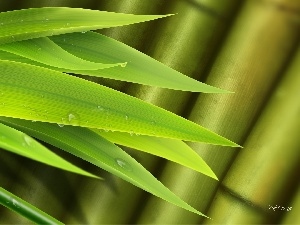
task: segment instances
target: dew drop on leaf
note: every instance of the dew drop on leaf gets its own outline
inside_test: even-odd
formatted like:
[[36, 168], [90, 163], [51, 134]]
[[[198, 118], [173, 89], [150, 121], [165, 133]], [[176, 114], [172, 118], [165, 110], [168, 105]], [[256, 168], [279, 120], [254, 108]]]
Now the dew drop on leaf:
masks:
[[16, 200], [12, 198], [12, 202], [13, 206], [16, 206], [14, 207], [19, 208], [19, 202]]
[[30, 146], [32, 144], [32, 140], [29, 136], [25, 135], [23, 137], [24, 141], [23, 146]]
[[79, 115], [78, 114], [74, 112], [70, 112], [67, 116], [67, 119], [70, 125], [79, 125], [80, 119]]
[[128, 171], [131, 171], [132, 169], [130, 165], [124, 160], [122, 159], [116, 158], [115, 160], [118, 165], [119, 166]]
[[104, 109], [103, 107], [99, 106], [96, 107], [101, 111], [105, 110]]
[[127, 63], [126, 61], [125, 63], [121, 63], [121, 67], [126, 67]]

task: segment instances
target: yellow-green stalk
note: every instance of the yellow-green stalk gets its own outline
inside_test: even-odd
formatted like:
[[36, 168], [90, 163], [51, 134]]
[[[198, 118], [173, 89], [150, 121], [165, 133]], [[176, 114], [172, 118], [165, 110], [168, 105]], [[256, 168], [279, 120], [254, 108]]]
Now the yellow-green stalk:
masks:
[[[240, 144], [244, 141], [260, 113], [273, 87], [285, 68], [289, 58], [293, 53], [299, 39], [297, 26], [294, 15], [280, 9], [271, 2], [248, 0], [242, 8], [228, 36], [211, 69], [206, 82], [212, 85], [236, 92], [232, 94], [225, 95], [215, 94], [201, 94], [196, 101], [189, 118], [198, 123]], [[206, 213], [217, 190], [219, 183], [211, 179], [184, 168], [168, 163], [160, 179], [169, 188], [199, 210]], [[167, 224], [197, 224], [203, 219], [151, 197], [138, 223]], [[193, 143], [189, 145], [202, 156], [221, 180], [226, 173], [235, 157], [238, 153], [239, 149]]]

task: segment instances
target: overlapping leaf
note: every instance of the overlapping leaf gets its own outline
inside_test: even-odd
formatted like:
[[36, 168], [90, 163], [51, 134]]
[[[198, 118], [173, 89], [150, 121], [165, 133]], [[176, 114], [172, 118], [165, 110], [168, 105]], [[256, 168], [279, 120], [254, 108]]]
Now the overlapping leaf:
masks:
[[141, 84], [150, 85], [172, 89], [178, 90], [209, 93], [231, 93], [228, 91], [222, 90], [197, 81], [167, 66], [144, 54], [124, 44], [103, 35], [92, 32], [88, 32], [84, 34], [80, 33], [67, 34], [51, 37], [52, 40], [64, 49], [78, 57], [91, 61], [98, 62], [112, 63], [123, 62], [127, 62], [126, 68], [112, 68], [108, 70], [80, 71], [71, 71], [79, 74], [104, 77], [113, 79], [133, 82]]
[[186, 144], [179, 140], [174, 140], [162, 138], [140, 135], [136, 135], [120, 132], [106, 132], [102, 130], [94, 129], [92, 130], [106, 139], [114, 143], [132, 148], [155, 155], [164, 158], [195, 170], [213, 178], [218, 179], [210, 168], [201, 157]]
[[37, 38], [5, 44], [0, 45], [0, 50], [1, 50], [21, 56], [22, 56], [31, 60], [48, 65], [52, 67], [61, 68], [68, 70], [95, 70], [113, 67], [119, 65], [123, 65], [123, 63], [106, 64], [100, 63], [96, 63], [84, 60], [77, 57], [69, 53], [54, 43], [47, 37], [40, 37], [42, 38]]
[[[138, 99], [82, 79], [61, 73], [66, 72], [104, 77], [179, 90], [213, 93], [228, 93], [228, 92], [196, 81], [123, 44], [99, 34], [85, 31], [96, 29], [125, 25], [165, 17], [163, 16], [141, 16], [97, 11], [81, 9], [59, 8], [40, 8], [0, 13], [0, 51], [0, 75], [0, 116], [3, 121], [40, 139], [55, 145], [116, 175], [153, 194], [187, 210], [203, 215], [180, 199], [166, 188], [132, 158], [110, 141], [132, 147], [164, 157], [204, 173], [209, 176], [216, 178], [214, 174], [201, 158], [180, 140], [194, 141], [227, 146], [239, 146], [234, 143], [198, 125], [157, 107], [144, 102]], [[5, 149], [21, 150], [13, 145], [7, 145]], [[98, 128], [117, 132], [111, 133], [99, 132]], [[131, 136], [122, 132], [145, 135], [150, 136]], [[25, 120], [31, 120], [53, 123], [33, 123]], [[126, 61], [128, 66], [124, 67], [117, 66]], [[178, 140], [167, 140], [162, 138], [169, 138]], [[18, 120], [7, 117], [26, 119]], [[26, 152], [19, 153], [26, 156]], [[43, 157], [36, 159], [43, 161]], [[63, 169], [68, 166], [62, 164]]]
[[234, 143], [194, 123], [167, 111], [132, 97], [111, 89], [76, 77], [66, 76], [65, 74], [47, 69], [26, 64], [9, 61], [0, 60], [0, 72], [1, 76], [0, 85], [0, 115], [24, 119], [79, 126], [135, 133], [153, 136], [170, 138], [191, 141], [195, 141], [228, 146], [239, 146]]
[[0, 123], [0, 146], [1, 148], [22, 156], [44, 163], [48, 165], [72, 172], [83, 175], [96, 178], [97, 177], [77, 167], [66, 161], [52, 152], [32, 138], [26, 134]]
[[55, 124], [48, 124], [46, 127], [44, 123], [37, 122], [33, 123], [29, 121], [7, 118], [0, 118], [1, 121], [10, 125], [37, 138], [49, 143], [66, 151], [112, 173], [129, 182], [163, 199], [180, 207], [203, 216], [206, 216], [190, 206], [174, 194], [161, 183], [150, 173], [124, 151], [115, 145], [88, 129], [80, 127], [66, 126], [60, 127]]
[[37, 224], [53, 224], [57, 225], [64, 224], [59, 221], [44, 212], [18, 197], [6, 190], [1, 187], [0, 188], [0, 204], [14, 211]]
[[[7, 59], [31, 64], [41, 66], [60, 71], [107, 78], [166, 88], [187, 91], [211, 93], [230, 93], [230, 92], [204, 84], [186, 76], [175, 70], [136, 50], [124, 44], [103, 35], [92, 32], [80, 33], [67, 34], [51, 37], [51, 39], [58, 45], [56, 45], [47, 38], [39, 38], [1, 45], [0, 49], [5, 50], [5, 52], [0, 51], [0, 59]], [[110, 68], [120, 64], [121, 67]]]
[[82, 32], [99, 29], [127, 25], [147, 21], [169, 16], [170, 15], [135, 15], [101, 11], [76, 8], [52, 7], [46, 7], [44, 8], [35, 8], [4, 12], [0, 13], [0, 44], [7, 43], [34, 38], [56, 35], [65, 33]]

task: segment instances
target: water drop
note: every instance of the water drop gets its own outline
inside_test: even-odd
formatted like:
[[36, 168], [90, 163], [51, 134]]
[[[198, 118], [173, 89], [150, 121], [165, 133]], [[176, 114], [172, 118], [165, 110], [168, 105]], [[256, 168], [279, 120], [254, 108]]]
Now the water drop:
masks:
[[127, 63], [126, 61], [125, 63], [121, 63], [120, 66], [122, 67], [126, 67]]
[[130, 136], [133, 136], [134, 134], [134, 132], [132, 131], [130, 131]]
[[122, 159], [116, 158], [115, 160], [118, 165], [119, 166], [124, 169], [128, 171], [131, 171], [132, 169], [130, 165], [124, 160]]
[[105, 109], [99, 105], [98, 104], [97, 109], [98, 109], [102, 111], [103, 110]]
[[56, 124], [60, 127], [64, 127], [64, 124]]
[[79, 125], [80, 119], [79, 115], [78, 114], [74, 112], [70, 112], [67, 116], [67, 121], [68, 119], [69, 124], [74, 125]]
[[25, 145], [30, 146], [32, 144], [32, 140], [29, 136], [25, 135], [23, 137], [25, 143], [23, 143], [23, 146], [27, 146]]
[[125, 119], [128, 120], [128, 116], [126, 114]]
[[70, 123], [73, 119], [75, 119], [76, 118], [74, 114], [70, 113], [68, 116], [68, 119]]
[[86, 33], [88, 31], [83, 31], [80, 33]]
[[12, 203], [15, 207], [19, 208], [19, 202], [16, 200], [12, 198]]

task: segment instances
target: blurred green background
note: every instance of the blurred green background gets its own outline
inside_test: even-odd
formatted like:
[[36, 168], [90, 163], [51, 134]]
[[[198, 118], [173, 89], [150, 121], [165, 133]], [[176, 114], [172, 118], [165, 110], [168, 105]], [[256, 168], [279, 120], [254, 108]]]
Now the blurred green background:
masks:
[[[0, 11], [40, 7], [76, 7], [135, 14], [163, 14], [176, 13], [174, 16], [144, 23], [117, 28], [105, 29], [98, 31], [129, 45], [167, 65], [193, 78], [211, 85], [236, 92], [232, 94], [201, 94], [177, 91], [97, 78], [89, 79], [137, 97], [182, 116], [218, 133], [243, 146], [243, 149], [215, 146], [196, 143], [188, 143], [197, 153], [203, 157], [219, 178], [219, 182], [189, 169], [150, 155], [127, 148], [123, 148], [171, 190], [198, 210], [208, 215], [214, 220], [206, 219], [172, 205], [147, 193], [128, 183], [60, 150], [48, 145], [54, 151], [87, 170], [105, 178], [105, 181], [99, 181], [58, 170], [4, 151], [0, 151], [0, 185], [58, 219], [67, 224], [300, 224], [300, 190], [299, 186], [300, 156], [300, 52], [299, 44], [300, 36], [300, 0], [292, 0], [117, 0], [0, 0]], [[0, 206], [0, 224], [31, 224], [27, 220]]]

